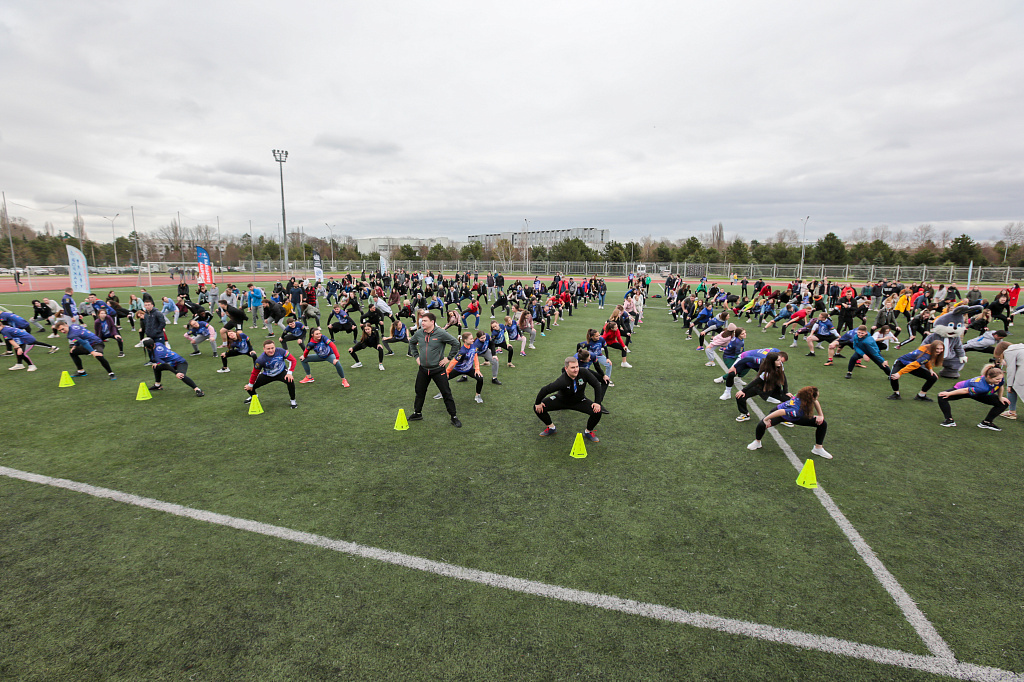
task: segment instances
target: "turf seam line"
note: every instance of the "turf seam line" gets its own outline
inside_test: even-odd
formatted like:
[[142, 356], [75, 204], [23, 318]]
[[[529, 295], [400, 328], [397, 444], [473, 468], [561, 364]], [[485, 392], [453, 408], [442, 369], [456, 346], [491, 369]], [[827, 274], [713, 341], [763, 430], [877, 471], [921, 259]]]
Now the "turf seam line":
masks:
[[[872, 549], [820, 484], [812, 491], [883, 587], [890, 595], [931, 653], [940, 658], [955, 660], [955, 654], [908, 593], [885, 566]], [[772, 427], [769, 431], [795, 469], [799, 472], [802, 468], [803, 463], [793, 449], [778, 431], [778, 427]], [[747, 404], [762, 421], [765, 416], [757, 404], [751, 400]], [[716, 356], [717, 362], [728, 372], [722, 359]]]
[[0, 476], [63, 489], [194, 520], [308, 545], [411, 569], [524, 594], [705, 629], [844, 656], [967, 680], [987, 682], [1021, 679], [1016, 673], [996, 668], [960, 662], [948, 657], [927, 656], [788, 629], [696, 612], [553, 585], [455, 565], [331, 538], [310, 533], [193, 508], [83, 483], [41, 475], [0, 466]]

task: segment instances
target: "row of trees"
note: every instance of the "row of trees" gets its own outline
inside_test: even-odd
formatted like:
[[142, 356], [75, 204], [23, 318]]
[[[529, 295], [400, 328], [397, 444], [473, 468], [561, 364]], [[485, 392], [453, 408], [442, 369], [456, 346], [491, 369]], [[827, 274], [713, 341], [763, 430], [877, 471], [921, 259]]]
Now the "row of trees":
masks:
[[[793, 264], [801, 261], [801, 243], [796, 230], [781, 230], [765, 241], [726, 240], [723, 223], [717, 223], [709, 233], [674, 242], [647, 237], [637, 242], [608, 242], [600, 253], [579, 239], [566, 239], [550, 247], [515, 248], [508, 240], [500, 240], [490, 249], [476, 241], [456, 249], [436, 242], [431, 247], [397, 243], [385, 257], [401, 260], [492, 260], [507, 263], [515, 261], [708, 262]], [[61, 232], [48, 223], [38, 232], [22, 218], [3, 218], [3, 238], [10, 232], [18, 265], [66, 265], [66, 243], [82, 249], [92, 265], [114, 265], [115, 255], [119, 265], [135, 264], [139, 261], [193, 261], [196, 246], [207, 248], [215, 262], [233, 264], [243, 259], [276, 260], [283, 257], [282, 244], [275, 238], [228, 235], [221, 242], [217, 228], [207, 225], [185, 228], [174, 221], [151, 232], [118, 237], [113, 244], [90, 240], [79, 222], [72, 226], [72, 233]], [[937, 232], [925, 223], [910, 231], [890, 231], [886, 225], [855, 229], [846, 242], [832, 231], [814, 242], [803, 245], [805, 263], [832, 265], [966, 265], [972, 261], [977, 265], [1001, 265], [1024, 266], [1024, 220], [1004, 225], [1000, 241], [982, 244], [965, 234], [954, 236], [950, 230]], [[346, 260], [377, 259], [380, 253], [359, 254], [353, 239], [330, 240], [289, 233], [289, 257], [295, 260], [310, 260], [315, 249], [326, 259]], [[8, 239], [0, 239], [0, 264], [11, 263]]]

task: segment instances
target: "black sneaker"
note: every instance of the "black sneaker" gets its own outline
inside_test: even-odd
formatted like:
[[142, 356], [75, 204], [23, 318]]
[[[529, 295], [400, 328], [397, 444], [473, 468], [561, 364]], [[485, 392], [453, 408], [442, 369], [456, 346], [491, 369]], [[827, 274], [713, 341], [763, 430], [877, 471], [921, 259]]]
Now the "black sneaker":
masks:
[[386, 357], [395, 355], [395, 353], [393, 352], [389, 352], [385, 354]]
[[121, 358], [126, 357], [124, 352], [119, 352], [117, 356], [119, 358]]
[[248, 396], [243, 402], [243, 404], [250, 404], [252, 400], [252, 396]]
[[495, 385], [502, 385], [502, 381], [501, 383], [497, 378], [492, 378], [491, 383]]
[[206, 395], [205, 394], [201, 389], [197, 389], [195, 392], [195, 396], [198, 398], [204, 397]]
[[149, 386], [149, 390], [152, 391], [161, 391], [165, 388], [161, 385], [154, 385], [156, 384]]
[[453, 416], [452, 418], [451, 416], [451, 423], [454, 427], [459, 428], [463, 427], [461, 422], [457, 417]]
[[853, 375], [852, 372], [847, 372], [845, 376], [845, 379], [851, 379]]
[[421, 413], [417, 413], [413, 412], [415, 413], [410, 414], [408, 418], [408, 421], [419, 421], [423, 419], [423, 417]]
[[914, 400], [924, 402], [928, 402], [930, 403], [935, 401], [927, 396], [928, 395], [923, 396], [919, 394], [914, 396]]
[[808, 357], [814, 357], [815, 355], [815, 353], [814, 352], [810, 352], [805, 355]]
[[71, 376], [76, 377], [84, 377], [88, 376], [88, 373], [83, 370], [84, 371], [78, 371], [71, 375]]
[[291, 403], [290, 406], [291, 409], [297, 409], [298, 405], [297, 403]]
[[833, 357], [836, 358], [845, 358], [845, 356], [843, 354], [836, 352]]
[[203, 354], [199, 351], [193, 351], [193, 352], [188, 355], [191, 356], [199, 356]]
[[888, 400], [901, 400], [901, 395], [898, 393], [894, 393], [887, 397]]
[[468, 381], [468, 376], [464, 375], [462, 375], [455, 381], [458, 382], [464, 382]]
[[940, 426], [947, 427], [955, 427], [956, 425], [955, 421], [951, 418], [949, 418], [944, 420], [944, 421], [940, 423]]
[[1002, 429], [991, 422], [986, 420], [979, 423], [978, 428], [986, 429], [996, 431], [1002, 431]]

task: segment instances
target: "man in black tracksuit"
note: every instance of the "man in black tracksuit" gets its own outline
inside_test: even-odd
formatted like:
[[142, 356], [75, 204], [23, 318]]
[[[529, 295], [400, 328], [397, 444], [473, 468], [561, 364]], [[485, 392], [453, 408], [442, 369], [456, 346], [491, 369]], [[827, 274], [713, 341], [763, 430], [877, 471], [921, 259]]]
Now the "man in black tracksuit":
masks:
[[[583, 436], [592, 442], [599, 442], [598, 437], [592, 432], [602, 417], [601, 404], [605, 391], [605, 385], [588, 369], [580, 369], [577, 358], [570, 356], [565, 359], [563, 372], [558, 379], [542, 388], [537, 395], [534, 410], [546, 427], [541, 436], [555, 435], [556, 429], [552, 423], [550, 412], [565, 409], [571, 409], [590, 415]], [[591, 401], [585, 397], [585, 389], [587, 384], [593, 387], [595, 392], [595, 400]]]
[[[418, 371], [415, 387], [415, 398], [413, 412], [409, 417], [409, 421], [422, 420], [422, 408], [430, 381], [434, 381], [442, 396], [453, 426], [461, 428], [461, 423], [457, 416], [455, 403], [451, 393], [446, 372], [448, 361], [455, 357], [461, 344], [457, 339], [436, 325], [436, 318], [433, 313], [425, 313], [419, 320], [419, 327], [410, 340], [410, 351], [416, 355]], [[446, 358], [444, 351], [446, 345], [452, 349]]]

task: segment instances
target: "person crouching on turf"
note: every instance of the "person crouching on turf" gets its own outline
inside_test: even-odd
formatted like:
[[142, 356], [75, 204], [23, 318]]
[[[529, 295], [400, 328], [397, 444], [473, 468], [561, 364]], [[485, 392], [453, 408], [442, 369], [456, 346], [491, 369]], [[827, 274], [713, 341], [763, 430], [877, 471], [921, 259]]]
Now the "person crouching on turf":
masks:
[[[556, 429], [552, 422], [549, 412], [566, 409], [575, 410], [589, 415], [587, 425], [583, 434], [586, 439], [596, 443], [599, 439], [593, 432], [602, 417], [601, 402], [605, 393], [605, 385], [589, 370], [581, 369], [577, 357], [570, 356], [565, 359], [561, 375], [553, 382], [541, 388], [536, 397], [534, 410], [546, 427], [539, 436], [545, 437], [555, 435]], [[585, 397], [585, 389], [587, 384], [593, 387], [595, 392], [595, 400], [591, 401]]]
[[795, 397], [779, 405], [777, 409], [766, 416], [763, 420], [758, 422], [754, 440], [746, 448], [752, 450], [760, 449], [766, 430], [780, 423], [787, 423], [800, 426], [816, 427], [815, 444], [810, 452], [826, 459], [832, 459], [832, 455], [824, 449], [823, 444], [827, 431], [827, 425], [818, 399], [819, 393], [817, 388], [808, 386], [800, 389]]
[[249, 396], [243, 403], [249, 404], [259, 388], [274, 381], [281, 381], [285, 383], [289, 394], [291, 409], [297, 409], [293, 372], [297, 362], [294, 356], [285, 349], [277, 347], [272, 339], [267, 339], [263, 345], [263, 354], [258, 357], [252, 371], [249, 382], [244, 386]]
[[211, 345], [213, 356], [217, 357], [217, 346], [215, 338], [215, 333], [212, 327], [206, 322], [194, 318], [187, 323], [187, 331], [183, 334], [184, 338], [188, 339], [193, 348], [192, 356], [198, 356], [202, 354], [197, 345], [204, 341], [208, 341]]
[[149, 387], [151, 391], [162, 391], [161, 377], [163, 371], [170, 371], [180, 380], [194, 391], [196, 397], [204, 397], [204, 392], [187, 376], [188, 364], [184, 358], [171, 350], [165, 343], [155, 341], [149, 337], [143, 341], [144, 347], [148, 353], [153, 364], [154, 376], [155, 380], [153, 385]]
[[[474, 332], [466, 330], [461, 336], [461, 345], [452, 360], [448, 364], [445, 371], [450, 380], [453, 375], [458, 376], [474, 377], [476, 381], [476, 389], [475, 402], [480, 403], [484, 402], [481, 395], [484, 379], [479, 366], [478, 346], [474, 342]], [[444, 395], [440, 392], [433, 397], [438, 400], [443, 399]]]
[[815, 344], [821, 342], [830, 343], [839, 338], [836, 329], [827, 312], [821, 312], [817, 320], [810, 324], [810, 332], [806, 338], [809, 351], [806, 355], [809, 357], [815, 357]]
[[67, 334], [69, 345], [69, 354], [78, 369], [73, 376], [78, 377], [83, 377], [88, 375], [83, 367], [80, 355], [90, 355], [96, 358], [101, 365], [107, 372], [111, 381], [117, 378], [103, 354], [104, 344], [101, 339], [82, 325], [70, 325], [63, 319], [57, 322], [56, 330], [63, 334]]
[[293, 317], [289, 317], [279, 341], [284, 349], [287, 350], [287, 341], [297, 341], [300, 349], [304, 348], [304, 344], [305, 328], [304, 324]]
[[993, 365], [986, 365], [982, 370], [982, 374], [974, 378], [956, 383], [952, 390], [939, 392], [938, 397], [938, 403], [945, 419], [940, 425], [946, 427], [955, 427], [956, 423], [953, 419], [949, 402], [965, 398], [969, 398], [987, 405], [991, 408], [984, 420], [977, 425], [980, 428], [996, 431], [1003, 430], [994, 424], [994, 419], [1006, 410], [1010, 403], [1010, 399], [1004, 396], [1005, 386], [1004, 373], [1002, 369]]
[[[316, 362], [327, 361], [333, 364], [344, 388], [348, 388], [350, 384], [346, 379], [338, 350], [333, 341], [324, 337], [320, 328], [311, 329], [309, 340], [305, 347], [300, 361], [305, 371], [306, 375], [299, 383], [303, 384], [315, 382], [309, 366], [309, 362]], [[313, 355], [309, 356], [312, 350]]]
[[117, 357], [124, 357], [123, 341], [116, 323], [116, 318], [109, 315], [106, 308], [98, 308], [97, 315], [94, 325], [95, 334], [103, 340], [114, 339], [118, 346], [119, 351]]
[[384, 353], [384, 348], [381, 342], [380, 334], [376, 326], [370, 322], [366, 322], [361, 325], [363, 333], [360, 341], [348, 349], [349, 354], [355, 361], [351, 368], [361, 368], [362, 364], [359, 360], [357, 352], [364, 349], [376, 349], [378, 353], [379, 365], [379, 370], [384, 372], [385, 368], [383, 363]]
[[[737, 423], [750, 420], [747, 402], [751, 397], [759, 397], [770, 402], [779, 403], [788, 398], [793, 398], [792, 394], [788, 392], [788, 386], [784, 366], [783, 353], [769, 353], [762, 361], [755, 378], [736, 394], [736, 402], [739, 413], [736, 419]], [[782, 422], [788, 426], [793, 425], [787, 422]]]
[[258, 355], [254, 349], [248, 336], [244, 333], [238, 330], [229, 330], [227, 334], [227, 348], [220, 356], [223, 367], [217, 370], [218, 373], [227, 373], [231, 371], [227, 362], [229, 358], [237, 356], [248, 355], [255, 366]]
[[855, 331], [851, 346], [853, 353], [849, 361], [845, 379], [852, 379], [854, 367], [866, 367], [861, 362], [861, 358], [866, 356], [874, 362], [887, 376], [891, 371], [888, 363], [882, 356], [876, 340], [873, 336], [869, 335], [868, 329], [865, 325], [861, 325]]
[[50, 348], [49, 354], [56, 353], [60, 349], [47, 343], [37, 341], [29, 332], [17, 327], [6, 324], [0, 319], [0, 335], [7, 343], [16, 357], [16, 364], [7, 369], [14, 371], [24, 369], [27, 363], [27, 371], [33, 372], [37, 369], [28, 354], [36, 344]]

